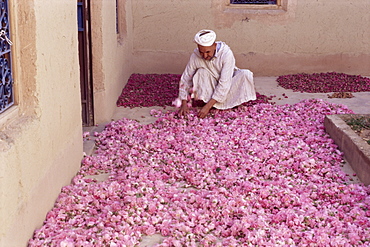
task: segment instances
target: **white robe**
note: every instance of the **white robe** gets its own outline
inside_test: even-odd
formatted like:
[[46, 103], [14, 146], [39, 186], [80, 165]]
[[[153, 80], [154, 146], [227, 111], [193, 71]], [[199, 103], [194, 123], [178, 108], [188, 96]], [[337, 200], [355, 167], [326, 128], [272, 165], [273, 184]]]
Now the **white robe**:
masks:
[[256, 94], [253, 79], [253, 73], [246, 69], [240, 69], [236, 67], [234, 55], [229, 46], [222, 42], [218, 41], [215, 55], [210, 61], [203, 59], [200, 54], [198, 49], [196, 48], [191, 56], [189, 61], [181, 77], [179, 88], [179, 98], [182, 100], [188, 100], [190, 94], [192, 94], [196, 99], [204, 101], [206, 103], [212, 98], [218, 102], [213, 106], [218, 109], [228, 109], [239, 105], [245, 102], [256, 99]]

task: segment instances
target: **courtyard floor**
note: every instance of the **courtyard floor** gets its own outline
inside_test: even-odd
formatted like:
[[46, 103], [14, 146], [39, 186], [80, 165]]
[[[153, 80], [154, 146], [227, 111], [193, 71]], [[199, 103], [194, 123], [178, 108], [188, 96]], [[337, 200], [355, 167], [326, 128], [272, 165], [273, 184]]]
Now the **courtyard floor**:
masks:
[[[370, 92], [361, 92], [353, 93], [354, 97], [352, 98], [329, 98], [330, 93], [302, 93], [280, 87], [277, 82], [275, 77], [255, 77], [254, 79], [256, 92], [269, 97], [274, 96], [270, 101], [278, 105], [291, 104], [295, 104], [305, 99], [322, 99], [329, 102], [337, 104], [342, 104], [347, 106], [357, 114], [370, 114]], [[162, 107], [138, 107], [134, 108], [116, 107], [115, 113], [112, 117], [112, 121], [124, 118], [132, 119], [144, 124], [149, 124], [154, 122], [158, 119], [150, 114], [151, 109], [156, 109], [164, 111], [176, 111], [176, 107], [166, 107], [165, 109]], [[88, 155], [93, 155], [95, 144], [95, 138], [93, 135], [94, 132], [101, 132], [107, 123], [96, 126], [88, 127], [84, 127], [84, 132], [91, 132], [90, 138], [84, 140], [84, 153]], [[351, 176], [354, 172], [347, 162], [342, 169], [353, 178], [354, 182], [359, 182], [357, 177]]]
[[[90, 136], [84, 139], [84, 151], [88, 157], [72, 184], [63, 188], [54, 209], [48, 213], [46, 226], [35, 232], [35, 239], [30, 246], [38, 246], [37, 238], [45, 242], [45, 234], [50, 234], [49, 239], [63, 246], [80, 246], [73, 244], [77, 239], [86, 246], [101, 243], [106, 246], [213, 246], [243, 246], [262, 246], [293, 245], [298, 242], [303, 246], [329, 246], [343, 246], [349, 243], [355, 246], [365, 246], [370, 243], [369, 220], [369, 190], [363, 187], [351, 168], [341, 157], [323, 131], [316, 123], [321, 122], [320, 112], [345, 112], [347, 108], [358, 114], [370, 114], [370, 92], [353, 93], [354, 98], [329, 98], [327, 93], [301, 93], [279, 87], [275, 77], [255, 77], [255, 87], [257, 92], [268, 97], [273, 96], [270, 101], [281, 107], [258, 106], [238, 111], [226, 113], [214, 113], [213, 119], [198, 121], [195, 116], [189, 121], [175, 118], [171, 113], [177, 110], [173, 107], [117, 108], [110, 123], [84, 128], [84, 132], [90, 132]], [[337, 177], [341, 182], [345, 175], [338, 175], [341, 168], [349, 178], [348, 183], [336, 182]], [[285, 117], [297, 116], [296, 120], [284, 122]], [[156, 121], [161, 112], [168, 112], [160, 121]], [[346, 107], [332, 107], [331, 103], [342, 105]], [[281, 125], [277, 128], [268, 128], [274, 124]], [[302, 129], [292, 127], [297, 123]], [[152, 127], [141, 127], [153, 123]], [[262, 135], [253, 134], [261, 130]], [[101, 144], [95, 148], [96, 140]], [[325, 101], [315, 101], [310, 99], [321, 99]]]

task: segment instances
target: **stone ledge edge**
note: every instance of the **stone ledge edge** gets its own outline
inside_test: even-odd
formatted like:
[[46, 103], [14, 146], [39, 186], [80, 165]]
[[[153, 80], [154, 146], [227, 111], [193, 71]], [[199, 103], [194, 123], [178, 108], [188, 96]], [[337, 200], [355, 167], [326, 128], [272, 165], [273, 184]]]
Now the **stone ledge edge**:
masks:
[[[352, 168], [356, 173], [361, 181], [366, 185], [370, 185], [370, 145], [368, 144], [352, 130], [350, 126], [346, 124], [343, 118], [354, 116], [370, 116], [370, 114], [338, 114], [336, 115], [326, 115], [325, 117], [324, 124], [326, 132], [328, 133], [342, 152]], [[350, 144], [352, 141], [353, 145]], [[355, 154], [351, 152], [355, 152]]]

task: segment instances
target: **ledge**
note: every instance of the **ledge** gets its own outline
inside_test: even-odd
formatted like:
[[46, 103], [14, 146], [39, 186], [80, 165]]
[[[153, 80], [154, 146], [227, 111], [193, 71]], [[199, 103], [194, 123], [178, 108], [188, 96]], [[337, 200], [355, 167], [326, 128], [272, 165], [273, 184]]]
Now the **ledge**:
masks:
[[4, 130], [4, 126], [8, 125], [10, 121], [14, 119], [18, 116], [19, 112], [19, 107], [16, 105], [14, 105], [8, 109], [2, 113], [1, 112], [0, 119], [0, 132], [3, 128]]
[[325, 130], [339, 147], [339, 149], [343, 152], [346, 159], [352, 168], [356, 173], [361, 182], [366, 185], [370, 185], [370, 145], [353, 131], [349, 125], [347, 125], [344, 119], [354, 116], [365, 116], [369, 118], [370, 114], [345, 114], [341, 115], [326, 115], [324, 122]]

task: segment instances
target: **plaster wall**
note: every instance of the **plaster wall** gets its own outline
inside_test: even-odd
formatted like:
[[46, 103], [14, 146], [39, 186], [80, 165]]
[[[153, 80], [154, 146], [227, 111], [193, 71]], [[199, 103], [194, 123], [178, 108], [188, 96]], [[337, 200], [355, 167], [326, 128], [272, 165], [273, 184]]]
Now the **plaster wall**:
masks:
[[256, 8], [236, 6], [230, 6], [229, 0], [189, 0], [181, 1], [165, 0], [159, 1], [137, 0], [133, 2], [134, 58], [134, 70], [138, 73], [181, 73], [184, 68], [191, 53], [195, 46], [192, 42], [194, 34], [201, 29], [205, 28], [215, 30], [219, 40], [225, 41], [232, 49], [236, 57], [238, 67], [251, 69], [258, 76], [274, 76], [283, 74], [304, 72], [308, 73], [334, 71], [355, 74], [370, 75], [370, 2], [366, 0], [349, 1], [343, 0], [319, 0], [315, 1], [297, 0], [281, 0], [282, 6], [276, 9]]
[[[118, 0], [118, 12], [116, 12], [116, 1], [112, 0], [95, 0], [91, 2], [91, 12], [92, 16], [91, 20], [92, 30], [92, 53], [94, 104], [95, 123], [105, 123], [110, 121], [116, 107], [116, 102], [123, 88], [132, 72], [132, 51], [133, 47], [132, 30], [132, 21], [131, 0]], [[118, 17], [118, 28], [116, 21]]]
[[27, 246], [28, 239], [32, 237], [33, 231], [42, 225], [47, 212], [52, 208], [62, 186], [69, 184], [71, 179], [79, 169], [82, 156], [82, 134], [77, 33], [76, 2], [72, 1], [48, 0], [46, 5], [44, 0], [19, 0], [9, 1], [13, 48], [13, 73], [16, 101], [16, 105], [0, 116], [0, 216], [1, 220], [0, 231], [0, 247]]

